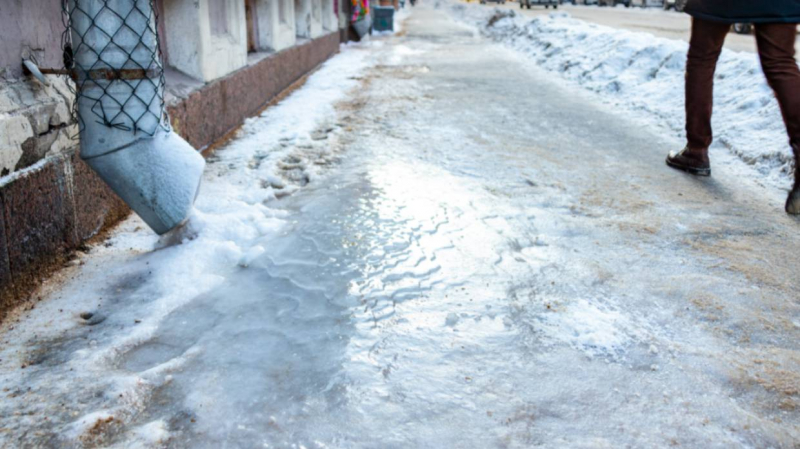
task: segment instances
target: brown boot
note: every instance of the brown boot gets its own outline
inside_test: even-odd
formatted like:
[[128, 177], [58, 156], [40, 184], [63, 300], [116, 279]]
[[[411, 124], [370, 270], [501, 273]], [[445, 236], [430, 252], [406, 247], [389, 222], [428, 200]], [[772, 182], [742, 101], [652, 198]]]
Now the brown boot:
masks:
[[795, 158], [795, 181], [793, 189], [789, 194], [786, 205], [786, 212], [791, 215], [800, 215], [800, 145], [793, 145], [793, 150]]
[[674, 168], [685, 171], [691, 174], [699, 176], [711, 176], [711, 171], [710, 164], [707, 150], [698, 150], [692, 149], [687, 146], [682, 150], [677, 152], [671, 151], [666, 160], [667, 165]]

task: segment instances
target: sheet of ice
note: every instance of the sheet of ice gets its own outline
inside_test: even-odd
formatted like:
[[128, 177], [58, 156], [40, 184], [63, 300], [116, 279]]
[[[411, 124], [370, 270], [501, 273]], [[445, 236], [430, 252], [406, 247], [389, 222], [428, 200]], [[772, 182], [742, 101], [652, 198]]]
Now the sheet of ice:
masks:
[[[458, 18], [480, 29], [486, 36], [528, 55], [541, 67], [558, 76], [599, 94], [613, 105], [667, 126], [677, 135], [684, 135], [684, 77], [686, 61], [687, 43], [590, 23], [571, 18], [568, 13], [560, 12], [532, 19], [516, 14], [513, 10], [488, 8], [473, 4], [444, 0], [437, 3], [438, 7], [445, 8]], [[727, 150], [755, 169], [749, 176], [764, 179], [768, 185], [789, 190], [794, 161], [778, 104], [762, 73], [756, 54], [725, 49], [722, 53], [715, 78], [715, 107], [713, 123], [716, 141], [713, 151]]]

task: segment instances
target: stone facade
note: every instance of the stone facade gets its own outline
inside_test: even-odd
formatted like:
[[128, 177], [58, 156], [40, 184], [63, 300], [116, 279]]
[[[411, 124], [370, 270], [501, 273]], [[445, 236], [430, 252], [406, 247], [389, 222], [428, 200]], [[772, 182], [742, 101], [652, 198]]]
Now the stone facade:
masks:
[[5, 176], [13, 172], [29, 167], [45, 157], [63, 154], [77, 144], [72, 138], [78, 134], [77, 126], [72, 121], [70, 112], [73, 104], [73, 96], [64, 77], [49, 77], [50, 86], [21, 79], [8, 78], [0, 84], [0, 176]]
[[82, 243], [128, 214], [127, 208], [88, 167], [79, 157], [78, 128], [70, 115], [74, 97], [64, 77], [48, 76], [49, 87], [27, 79], [7, 77], [0, 82], [0, 219], [0, 319], [4, 311], [26, 297], [29, 291], [66, 260], [70, 253]]

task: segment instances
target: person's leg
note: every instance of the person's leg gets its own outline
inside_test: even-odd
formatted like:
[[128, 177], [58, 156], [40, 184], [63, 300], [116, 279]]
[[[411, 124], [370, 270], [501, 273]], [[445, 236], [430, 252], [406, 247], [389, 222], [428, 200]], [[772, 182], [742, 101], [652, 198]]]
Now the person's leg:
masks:
[[800, 215], [800, 145], [795, 144], [792, 146], [795, 159], [795, 177], [794, 186], [787, 199], [785, 208], [786, 212], [792, 215]]
[[[797, 167], [800, 160], [800, 70], [795, 59], [795, 43], [797, 36], [797, 24], [760, 24], [755, 27], [759, 53], [763, 69], [769, 84], [774, 91], [782, 112], [783, 117], [794, 153]], [[796, 167], [794, 190], [790, 193], [786, 206], [786, 211], [791, 214], [800, 214], [800, 172]]]
[[687, 146], [681, 151], [670, 153], [666, 163], [672, 167], [697, 175], [709, 176], [711, 172], [708, 156], [708, 148], [712, 142], [713, 136], [711, 124], [714, 76], [718, 59], [726, 37], [730, 29], [729, 25], [694, 18], [692, 22], [692, 29], [686, 69], [685, 92]]
[[756, 38], [762, 67], [769, 84], [775, 92], [792, 145], [800, 145], [800, 70], [795, 59], [795, 43], [797, 36], [797, 24], [756, 24]]
[[685, 104], [686, 110], [686, 128], [689, 149], [706, 151], [711, 144], [713, 139], [711, 123], [713, 104], [714, 77], [717, 63], [726, 37], [730, 29], [730, 25], [698, 19], [693, 19], [690, 46], [688, 54], [686, 72]]

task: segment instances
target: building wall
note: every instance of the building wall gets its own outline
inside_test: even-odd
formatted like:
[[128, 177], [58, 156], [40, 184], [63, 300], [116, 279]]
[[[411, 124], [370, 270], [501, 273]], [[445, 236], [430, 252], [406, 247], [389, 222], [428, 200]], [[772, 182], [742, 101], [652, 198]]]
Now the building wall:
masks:
[[[201, 0], [200, 26], [202, 35], [202, 80], [207, 82], [227, 75], [247, 65], [247, 32], [244, 0]], [[167, 28], [170, 22], [166, 22]]]
[[22, 79], [8, 79], [4, 82], [0, 82], [0, 176], [5, 176], [33, 165], [45, 157], [56, 156], [70, 150], [77, 143], [71, 137], [77, 135], [78, 130], [71, 117], [73, 98], [65, 77], [50, 76], [50, 86], [45, 86], [37, 82], [32, 82]]
[[321, 22], [323, 33], [338, 31], [338, 20], [336, 7], [339, 6], [332, 0], [321, 0], [322, 9], [322, 15]]
[[32, 52], [42, 67], [59, 68], [63, 65], [62, 61], [61, 38], [63, 27], [61, 15], [61, 2], [57, 0], [0, 0], [0, 66], [0, 70], [5, 70], [8, 75], [17, 77], [22, 75], [21, 58]]
[[194, 78], [207, 82], [222, 77], [247, 65], [247, 32], [244, 0], [163, 0], [165, 30], [167, 35], [165, 40], [168, 56], [168, 65]]
[[0, 179], [0, 321], [6, 310], [17, 304], [43, 279], [59, 267], [77, 246], [128, 214], [127, 208], [79, 157], [79, 142], [73, 139], [78, 131], [69, 113], [73, 98], [63, 77], [49, 76], [50, 88], [28, 79], [8, 79], [0, 82], [0, 152], [3, 156], [3, 167]]
[[280, 51], [295, 45], [296, 41], [295, 21], [293, 0], [255, 0], [258, 29], [258, 48], [262, 51]]
[[224, 136], [242, 123], [245, 118], [256, 114], [272, 99], [299, 79], [338, 51], [339, 47], [339, 32], [334, 32], [321, 37], [268, 56], [254, 64], [212, 83], [208, 83], [203, 89], [187, 94], [171, 103], [168, 108], [174, 129], [196, 148], [202, 150]]
[[202, 32], [199, 24], [201, 20], [201, 11], [199, 2], [189, 2], [182, 0], [162, 0], [163, 19], [166, 36], [162, 43], [168, 55], [167, 64], [188, 75], [199, 80], [203, 79], [201, 58], [202, 50]]
[[312, 18], [311, 7], [312, 0], [294, 0], [295, 28], [296, 36], [301, 39], [307, 39], [311, 38], [311, 26]]
[[311, 0], [311, 38], [317, 38], [323, 34], [323, 21], [322, 4], [322, 0]]

